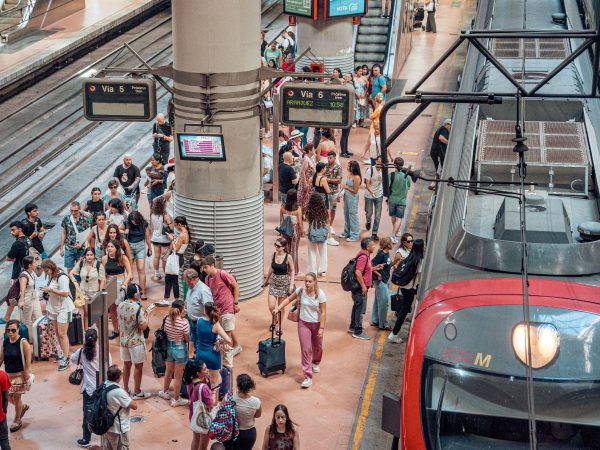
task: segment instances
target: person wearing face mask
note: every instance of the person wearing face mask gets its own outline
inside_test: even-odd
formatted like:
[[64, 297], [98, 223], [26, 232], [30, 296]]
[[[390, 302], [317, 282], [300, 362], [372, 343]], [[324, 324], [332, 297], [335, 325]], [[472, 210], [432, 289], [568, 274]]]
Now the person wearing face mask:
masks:
[[326, 297], [324, 292], [319, 289], [316, 273], [306, 273], [304, 287], [299, 288], [273, 309], [273, 315], [276, 315], [288, 305], [297, 305], [298, 312], [298, 330], [301, 352], [301, 363], [304, 375], [304, 379], [301, 385], [302, 388], [309, 388], [313, 383], [313, 375], [320, 372], [320, 365], [323, 353], [323, 337], [326, 321]]

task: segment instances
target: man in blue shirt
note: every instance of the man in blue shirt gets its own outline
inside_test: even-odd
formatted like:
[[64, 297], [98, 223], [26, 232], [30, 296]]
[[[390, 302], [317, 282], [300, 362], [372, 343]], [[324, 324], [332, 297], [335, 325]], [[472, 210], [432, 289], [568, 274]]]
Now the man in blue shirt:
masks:
[[375, 97], [380, 93], [382, 93], [383, 99], [386, 100], [386, 94], [387, 90], [386, 79], [381, 73], [381, 67], [379, 64], [375, 64], [372, 68], [372, 82], [371, 101], [374, 101]]

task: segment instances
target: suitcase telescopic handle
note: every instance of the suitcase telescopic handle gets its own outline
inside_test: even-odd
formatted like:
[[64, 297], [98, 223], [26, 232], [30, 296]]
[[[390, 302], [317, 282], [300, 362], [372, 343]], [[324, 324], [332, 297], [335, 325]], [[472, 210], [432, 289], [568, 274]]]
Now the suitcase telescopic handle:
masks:
[[275, 335], [275, 317], [277, 316], [278, 318], [278, 342], [277, 346], [281, 344], [282, 326], [282, 312], [278, 311], [277, 315], [273, 315], [272, 314], [271, 334], [271, 343], [273, 344], [275, 343], [274, 339]]

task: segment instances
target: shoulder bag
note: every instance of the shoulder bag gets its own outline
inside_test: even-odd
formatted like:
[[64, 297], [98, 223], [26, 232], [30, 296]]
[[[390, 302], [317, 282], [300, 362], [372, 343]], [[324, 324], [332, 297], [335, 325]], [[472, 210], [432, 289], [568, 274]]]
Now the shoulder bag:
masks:
[[192, 431], [196, 433], [207, 434], [209, 430], [212, 423], [212, 416], [208, 411], [202, 399], [202, 395], [201, 391], [204, 383], [200, 383], [198, 390], [200, 391], [198, 396], [199, 398], [193, 404], [193, 410], [192, 417], [190, 421], [190, 427]]
[[[149, 326], [147, 326], [143, 331], [143, 333], [144, 339], [148, 339], [150, 332]], [[139, 322], [139, 316], [142, 309], [142, 307], [140, 304], [139, 307], [136, 313], [135, 320], [137, 325]], [[164, 320], [163, 322], [163, 327], [164, 325]]]
[[165, 268], [165, 274], [172, 275], [178, 275], [180, 270], [179, 261], [179, 255], [173, 249], [166, 259]]
[[303, 288], [300, 288], [300, 291], [298, 295], [298, 301], [296, 305], [291, 308], [289, 312], [288, 311], [287, 319], [293, 322], [299, 322], [299, 318], [301, 303], [301, 299], [303, 292]]

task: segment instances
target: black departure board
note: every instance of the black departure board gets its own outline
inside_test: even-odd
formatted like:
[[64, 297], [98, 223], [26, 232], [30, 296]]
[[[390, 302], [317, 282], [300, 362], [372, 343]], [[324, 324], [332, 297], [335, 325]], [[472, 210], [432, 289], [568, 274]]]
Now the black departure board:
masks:
[[280, 92], [281, 104], [281, 123], [290, 126], [302, 126], [336, 128], [347, 128], [351, 126], [354, 118], [354, 90], [351, 86], [325, 83], [303, 82], [287, 82], [282, 85]]
[[134, 121], [145, 122], [153, 120], [156, 114], [156, 90], [154, 80], [143, 79], [94, 78], [96, 79], [86, 79], [83, 83], [84, 117], [91, 121]]

